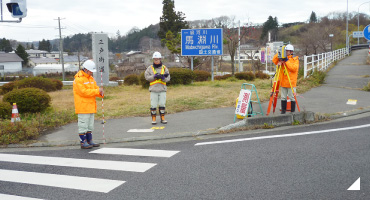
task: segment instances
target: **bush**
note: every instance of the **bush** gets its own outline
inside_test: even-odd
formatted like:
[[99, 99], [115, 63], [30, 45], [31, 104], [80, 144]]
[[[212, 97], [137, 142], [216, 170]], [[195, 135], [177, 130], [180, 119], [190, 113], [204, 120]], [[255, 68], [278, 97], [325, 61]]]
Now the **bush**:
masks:
[[322, 71], [316, 70], [311, 74], [313, 75], [311, 75], [314, 80], [314, 82], [316, 82], [318, 84], [323, 84], [325, 81], [326, 73]]
[[56, 90], [56, 86], [51, 80], [47, 78], [37, 77], [31, 77], [18, 81], [18, 84], [17, 82], [16, 87], [21, 88], [31, 88], [29, 87], [37, 88], [41, 89], [47, 92], [55, 91]]
[[255, 79], [255, 75], [251, 72], [239, 72], [241, 73], [237, 73], [236, 72], [235, 77], [240, 80], [253, 81]]
[[134, 85], [139, 85], [139, 77], [137, 75], [133, 74], [129, 75], [124, 78], [124, 85], [132, 85], [136, 84]]
[[262, 72], [263, 71], [259, 71], [255, 73], [255, 77], [261, 79], [268, 79], [271, 77], [267, 74]]
[[140, 84], [142, 87], [143, 88], [149, 88], [150, 85], [149, 80], [148, 82], [145, 78], [145, 72], [142, 72], [140, 75], [139, 80], [140, 78]]
[[17, 102], [17, 106], [20, 113], [25, 113], [27, 112], [34, 113], [43, 111], [50, 106], [51, 97], [43, 90], [36, 88], [25, 88], [21, 89], [17, 89], [10, 92], [4, 95], [3, 100], [5, 102], [12, 104]]
[[195, 76], [194, 72], [189, 69], [177, 68], [170, 68], [169, 70], [171, 79], [170, 80], [167, 84], [170, 85], [182, 84], [185, 85], [191, 84], [195, 77]]
[[3, 85], [2, 88], [2, 94], [5, 94], [11, 91], [16, 87], [17, 83], [17, 81], [13, 81], [15, 82], [10, 82]]
[[13, 144], [21, 142], [19, 141], [24, 141], [32, 139], [36, 139], [40, 135], [39, 134], [36, 123], [34, 122], [27, 122], [15, 123], [11, 126], [10, 120], [7, 122], [1, 123], [0, 126], [0, 144]]
[[12, 110], [12, 106], [7, 102], [0, 102], [0, 119], [9, 119], [11, 118]]
[[217, 80], [224, 80], [229, 78], [233, 76], [230, 74], [226, 74], [222, 76], [215, 76], [214, 79]]
[[63, 87], [63, 82], [59, 80], [55, 79], [49, 79], [54, 83], [56, 90], [61, 90]]
[[211, 77], [211, 73], [207, 72], [208, 71], [198, 70], [194, 70], [195, 77], [195, 81], [200, 81], [198, 82], [205, 81], [209, 81], [207, 80]]
[[115, 77], [111, 77], [110, 76], [109, 81], [114, 81], [121, 80], [121, 78], [119, 77], [113, 76]]
[[370, 82], [365, 86], [364, 86], [363, 90], [366, 91], [370, 91]]

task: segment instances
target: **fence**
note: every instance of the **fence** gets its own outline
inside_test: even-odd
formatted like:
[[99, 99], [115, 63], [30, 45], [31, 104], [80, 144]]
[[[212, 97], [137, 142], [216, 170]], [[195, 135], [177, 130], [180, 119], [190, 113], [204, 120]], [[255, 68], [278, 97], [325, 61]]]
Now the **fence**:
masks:
[[346, 55], [350, 55], [348, 49], [344, 48], [330, 52], [327, 52], [315, 55], [308, 56], [304, 55], [304, 78], [305, 78], [314, 72], [314, 70], [325, 71], [330, 65], [332, 63], [335, 61], [343, 59]]

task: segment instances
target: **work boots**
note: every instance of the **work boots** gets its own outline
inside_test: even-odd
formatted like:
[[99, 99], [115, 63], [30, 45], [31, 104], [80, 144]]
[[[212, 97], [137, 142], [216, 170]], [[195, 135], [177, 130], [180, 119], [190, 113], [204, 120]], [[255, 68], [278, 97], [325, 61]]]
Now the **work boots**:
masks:
[[93, 146], [94, 147], [99, 147], [100, 145], [101, 144], [94, 143], [92, 140], [92, 133], [93, 132], [89, 131], [87, 132], [86, 133], [86, 139], [88, 144]]
[[86, 133], [83, 133], [79, 134], [80, 139], [81, 149], [90, 149], [94, 146], [89, 144], [88, 144], [86, 140]]
[[281, 114], [285, 114], [286, 112], [287, 104], [287, 100], [281, 100]]
[[164, 115], [165, 117], [165, 107], [159, 107], [159, 109], [161, 121], [162, 124], [167, 124], [167, 120], [166, 122]]
[[291, 101], [291, 112], [295, 112], [296, 102], [295, 101]]
[[156, 119], [156, 108], [151, 108], [152, 123], [152, 125], [156, 125], [157, 124]]

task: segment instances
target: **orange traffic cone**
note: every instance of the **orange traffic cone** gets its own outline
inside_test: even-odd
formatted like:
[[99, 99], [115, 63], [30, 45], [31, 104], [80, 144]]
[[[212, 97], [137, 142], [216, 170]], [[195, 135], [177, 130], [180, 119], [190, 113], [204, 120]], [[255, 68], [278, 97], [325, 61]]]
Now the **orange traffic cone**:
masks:
[[13, 103], [13, 107], [12, 111], [11, 122], [12, 123], [20, 121], [20, 119], [18, 111], [16, 104], [17, 103]]

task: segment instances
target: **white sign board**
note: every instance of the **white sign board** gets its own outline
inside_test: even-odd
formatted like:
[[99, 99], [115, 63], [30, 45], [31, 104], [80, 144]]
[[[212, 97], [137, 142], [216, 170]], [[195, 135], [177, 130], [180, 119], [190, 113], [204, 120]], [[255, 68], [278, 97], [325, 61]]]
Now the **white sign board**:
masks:
[[235, 112], [236, 115], [246, 116], [248, 113], [249, 106], [251, 97], [251, 90], [241, 89], [239, 96], [238, 101]]
[[364, 32], [362, 31], [354, 31], [353, 34], [353, 38], [363, 38], [364, 36]]
[[109, 84], [109, 64], [108, 51], [109, 53], [108, 44], [108, 36], [107, 34], [99, 33], [93, 33], [92, 36], [92, 47], [93, 59], [96, 64], [97, 70], [96, 74], [95, 72], [94, 74], [94, 78], [97, 83], [98, 87], [99, 85], [100, 87], [101, 79], [103, 79], [104, 86]]

